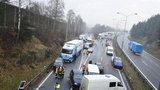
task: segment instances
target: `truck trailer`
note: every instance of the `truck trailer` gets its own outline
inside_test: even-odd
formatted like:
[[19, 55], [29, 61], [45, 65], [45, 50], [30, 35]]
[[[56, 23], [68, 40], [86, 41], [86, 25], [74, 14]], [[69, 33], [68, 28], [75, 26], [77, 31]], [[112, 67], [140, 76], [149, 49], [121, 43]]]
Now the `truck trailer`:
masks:
[[64, 62], [74, 62], [72, 61], [76, 60], [76, 58], [80, 55], [82, 50], [83, 50], [83, 40], [71, 40], [73, 41], [66, 42], [62, 48], [61, 53], [61, 55], [60, 55]]
[[140, 54], [142, 53], [144, 48], [143, 49], [143, 45], [139, 43], [134, 41], [130, 41], [128, 45], [130, 50], [134, 53], [137, 54], [135, 53]]

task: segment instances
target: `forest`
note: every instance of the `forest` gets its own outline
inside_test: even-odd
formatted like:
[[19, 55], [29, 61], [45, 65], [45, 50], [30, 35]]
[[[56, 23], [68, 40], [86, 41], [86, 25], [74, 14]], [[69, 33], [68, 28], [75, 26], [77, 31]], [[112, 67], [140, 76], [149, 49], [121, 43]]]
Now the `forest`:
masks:
[[134, 25], [133, 26], [131, 29], [130, 33], [132, 38], [134, 39], [138, 39], [143, 40], [143, 44], [145, 45], [155, 43], [159, 43], [160, 39], [160, 16], [159, 14], [154, 16], [153, 16], [147, 20], [143, 22], [139, 22], [138, 24]]

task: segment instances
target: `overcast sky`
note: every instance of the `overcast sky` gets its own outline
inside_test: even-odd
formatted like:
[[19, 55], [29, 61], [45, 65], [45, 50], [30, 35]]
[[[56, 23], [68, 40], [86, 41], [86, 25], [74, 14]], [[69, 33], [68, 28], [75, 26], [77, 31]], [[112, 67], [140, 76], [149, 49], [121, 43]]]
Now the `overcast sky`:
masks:
[[[138, 13], [138, 15], [132, 15], [128, 17], [127, 28], [128, 29], [130, 29], [133, 24], [138, 22], [146, 20], [152, 16], [157, 14], [160, 13], [160, 0], [64, 0], [65, 4], [65, 11], [66, 13], [69, 9], [73, 9], [75, 13], [80, 15], [87, 24], [89, 27], [93, 26], [98, 23], [101, 24], [110, 25], [108, 26], [117, 27], [123, 29], [124, 27], [124, 22], [125, 16], [118, 14], [115, 13], [120, 12], [126, 15], [135, 14], [133, 13]], [[49, 1], [47, 0], [37, 0], [40, 1]]]
[[146, 20], [150, 17], [154, 15], [159, 13], [160, 11], [160, 0], [64, 0], [65, 4], [66, 11], [70, 10], [68, 9], [73, 9], [77, 15], [78, 14], [81, 15], [81, 16], [86, 23], [90, 26], [92, 26], [96, 24], [97, 23], [103, 24], [115, 27], [124, 28], [124, 21], [122, 21], [126, 18], [122, 15], [117, 14], [115, 13], [120, 12], [126, 15], [137, 13], [139, 14], [137, 16], [133, 15], [128, 17], [127, 27], [129, 30], [133, 24], [139, 22], [137, 21], [142, 21]]

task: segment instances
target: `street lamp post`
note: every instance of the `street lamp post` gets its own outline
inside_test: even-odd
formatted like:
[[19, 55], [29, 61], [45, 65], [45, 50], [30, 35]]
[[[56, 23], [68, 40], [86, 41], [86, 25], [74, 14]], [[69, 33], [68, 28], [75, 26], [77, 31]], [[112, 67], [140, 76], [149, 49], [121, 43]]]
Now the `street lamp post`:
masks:
[[127, 24], [128, 17], [133, 15], [137, 15], [137, 13], [127, 15], [119, 12], [117, 12], [117, 14], [121, 14], [121, 15], [125, 16], [125, 21], [124, 30], [124, 34], [122, 43], [121, 48], [123, 49], [124, 44], [125, 32]]

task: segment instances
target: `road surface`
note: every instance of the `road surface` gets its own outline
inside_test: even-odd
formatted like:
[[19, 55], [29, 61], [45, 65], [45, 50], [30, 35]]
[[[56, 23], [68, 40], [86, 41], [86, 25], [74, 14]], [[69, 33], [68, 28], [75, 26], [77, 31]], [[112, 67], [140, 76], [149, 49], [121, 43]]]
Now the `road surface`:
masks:
[[156, 88], [158, 88], [160, 83], [160, 60], [159, 60], [151, 55], [150, 55], [146, 52], [144, 51], [140, 56], [138, 55], [133, 54], [128, 48], [128, 45], [129, 41], [126, 34], [125, 38], [121, 35], [119, 36], [118, 36], [117, 40], [120, 46], [121, 47], [123, 39], [124, 39], [124, 44], [123, 48], [124, 47], [123, 49], [127, 55], [127, 56], [131, 57], [130, 58], [136, 65], [141, 71], [151, 82]]
[[116, 69], [113, 68], [111, 64], [111, 56], [107, 56], [105, 52], [106, 49], [105, 44], [105, 40], [102, 41], [96, 41], [96, 45], [94, 45], [94, 49], [92, 54], [86, 55], [81, 54], [81, 55], [75, 62], [71, 63], [64, 63], [65, 67], [65, 75], [63, 80], [59, 80], [55, 79], [55, 77], [53, 73], [51, 71], [50, 73], [40, 84], [36, 90], [54, 90], [54, 86], [56, 82], [59, 82], [61, 85], [61, 89], [59, 90], [68, 90], [70, 89], [69, 78], [69, 73], [71, 69], [80, 69], [80, 65], [85, 63], [88, 63], [91, 59], [93, 63], [102, 62], [102, 64], [104, 68], [104, 73], [107, 74], [111, 74], [115, 76], [121, 80], [122, 81], [123, 81], [121, 76], [121, 72]]

